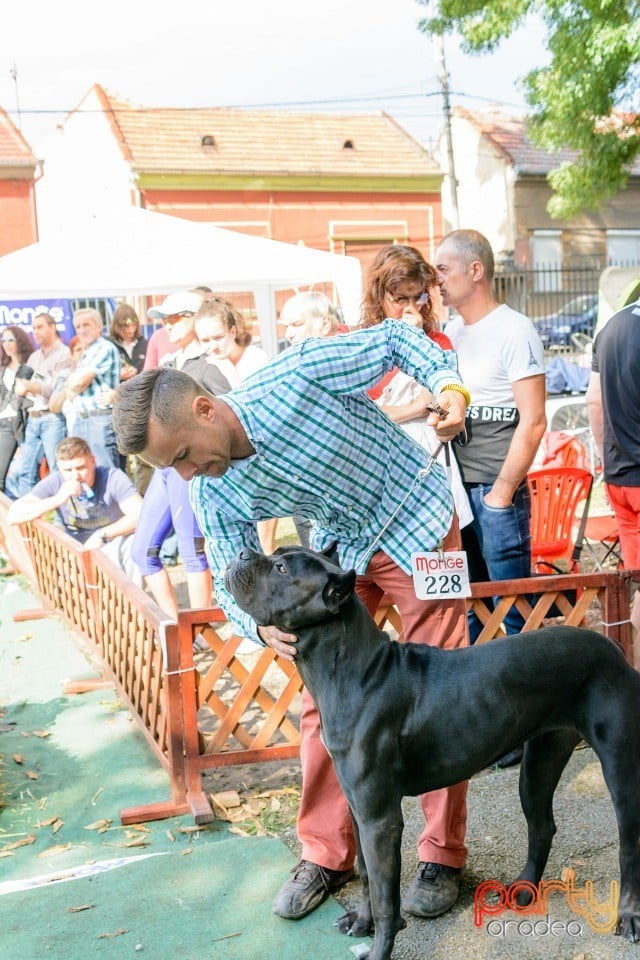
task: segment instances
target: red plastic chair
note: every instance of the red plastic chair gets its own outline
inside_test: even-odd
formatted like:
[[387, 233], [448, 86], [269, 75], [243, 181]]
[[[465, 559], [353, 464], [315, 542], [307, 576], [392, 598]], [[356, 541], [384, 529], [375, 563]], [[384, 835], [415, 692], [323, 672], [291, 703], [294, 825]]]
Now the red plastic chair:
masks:
[[[602, 570], [607, 560], [611, 557], [615, 557], [618, 567], [622, 561], [619, 545], [619, 532], [616, 518], [613, 514], [588, 516], [584, 528], [584, 536], [583, 543], [591, 555], [598, 570]], [[597, 546], [602, 547], [604, 552], [600, 557], [596, 551]]]
[[593, 479], [592, 474], [587, 470], [570, 467], [558, 467], [549, 469], [534, 471], [527, 475], [531, 499], [532, 566], [535, 573], [564, 572], [556, 564], [561, 560], [568, 560], [570, 573], [578, 570], [578, 562], [574, 554], [573, 528], [578, 518], [586, 518]]

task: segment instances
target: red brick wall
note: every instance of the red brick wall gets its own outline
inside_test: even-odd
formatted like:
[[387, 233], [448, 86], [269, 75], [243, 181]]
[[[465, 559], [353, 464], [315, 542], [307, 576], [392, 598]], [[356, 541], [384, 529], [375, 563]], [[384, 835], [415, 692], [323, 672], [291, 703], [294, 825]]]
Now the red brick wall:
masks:
[[38, 240], [33, 193], [33, 182], [24, 180], [0, 180], [0, 256], [21, 248]]
[[441, 200], [439, 192], [426, 193], [384, 194], [241, 191], [145, 191], [143, 203], [148, 209], [197, 221], [208, 221], [233, 229], [291, 243], [303, 242], [312, 248], [356, 255], [367, 266], [375, 250], [392, 241], [407, 242], [418, 247], [428, 261], [442, 234]]

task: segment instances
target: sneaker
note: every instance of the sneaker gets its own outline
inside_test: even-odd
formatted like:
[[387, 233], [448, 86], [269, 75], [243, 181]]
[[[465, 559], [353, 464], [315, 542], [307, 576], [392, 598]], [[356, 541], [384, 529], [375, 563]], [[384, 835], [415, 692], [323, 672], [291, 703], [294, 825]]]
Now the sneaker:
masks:
[[432, 862], [420, 862], [417, 873], [413, 880], [403, 904], [405, 910], [413, 915], [425, 918], [434, 918], [448, 911], [456, 902], [459, 891], [459, 885], [460, 869]]
[[282, 886], [273, 903], [273, 912], [284, 918], [295, 919], [303, 917], [315, 909], [332, 893], [348, 882], [354, 875], [353, 868], [342, 871], [337, 871], [322, 867], [306, 860], [301, 860], [293, 869], [290, 877]]

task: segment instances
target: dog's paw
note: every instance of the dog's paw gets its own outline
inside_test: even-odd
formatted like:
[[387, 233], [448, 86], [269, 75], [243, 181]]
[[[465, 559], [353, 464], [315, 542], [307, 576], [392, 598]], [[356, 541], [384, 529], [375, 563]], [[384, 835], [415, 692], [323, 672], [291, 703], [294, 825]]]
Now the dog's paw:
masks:
[[529, 881], [519, 879], [514, 883], [509, 885], [509, 893], [511, 894], [514, 887], [516, 888], [515, 901], [519, 907], [524, 907], [529, 906], [534, 900], [537, 894], [537, 886]]
[[640, 915], [627, 915], [619, 917], [615, 930], [615, 934], [622, 937], [630, 942], [635, 943], [640, 941]]
[[370, 948], [365, 944], [359, 944], [349, 947], [350, 951], [356, 958], [356, 960], [368, 960], [371, 954]]
[[374, 931], [373, 923], [369, 917], [363, 916], [355, 911], [349, 911], [337, 920], [334, 925], [337, 927], [340, 933], [350, 936], [359, 937], [364, 937], [373, 935]]

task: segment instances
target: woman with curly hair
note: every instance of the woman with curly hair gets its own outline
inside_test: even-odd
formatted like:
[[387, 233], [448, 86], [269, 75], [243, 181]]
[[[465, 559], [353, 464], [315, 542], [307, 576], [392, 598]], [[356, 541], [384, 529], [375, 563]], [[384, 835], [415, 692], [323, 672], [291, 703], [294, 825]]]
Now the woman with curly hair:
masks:
[[36, 347], [27, 333], [18, 325], [10, 325], [3, 328], [0, 334], [0, 490], [4, 491], [6, 478], [11, 461], [19, 444], [24, 440], [27, 412], [32, 401], [15, 393], [16, 378], [31, 379], [34, 370], [25, 363]]
[[[409, 323], [421, 330], [451, 357], [452, 366], [458, 369], [450, 339], [440, 329], [439, 319], [434, 312], [434, 299], [439, 293], [434, 269], [416, 248], [403, 245], [387, 245], [379, 251], [366, 277], [361, 326], [368, 327], [378, 324], [387, 318], [397, 321]], [[427, 450], [434, 452], [439, 444], [434, 428], [427, 424], [428, 406], [434, 400], [433, 395], [405, 373], [393, 369], [369, 394], [387, 415]], [[446, 468], [461, 528], [471, 523], [473, 516], [454, 453], [448, 449], [439, 453], [438, 458]]]

